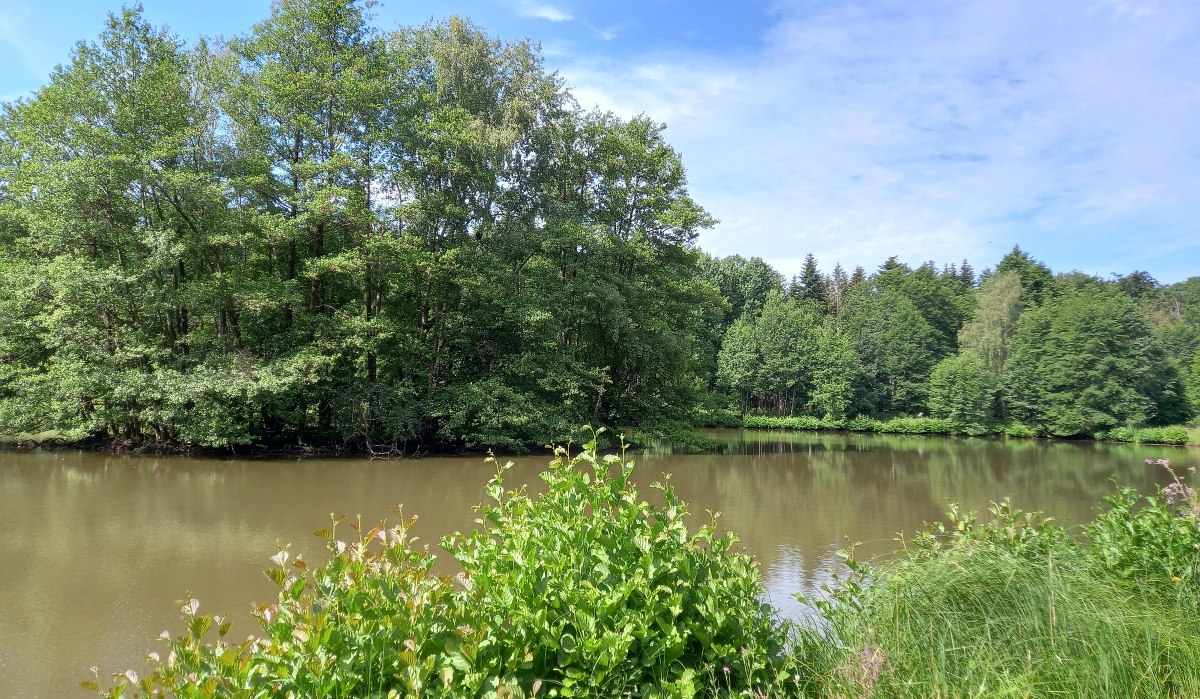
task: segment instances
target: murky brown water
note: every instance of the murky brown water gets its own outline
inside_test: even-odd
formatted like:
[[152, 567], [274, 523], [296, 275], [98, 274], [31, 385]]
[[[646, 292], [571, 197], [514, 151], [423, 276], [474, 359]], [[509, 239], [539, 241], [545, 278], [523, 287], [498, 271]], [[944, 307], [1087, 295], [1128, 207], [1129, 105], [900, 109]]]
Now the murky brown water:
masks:
[[[321, 547], [309, 533], [326, 525], [328, 512], [358, 513], [375, 522], [399, 504], [420, 518], [413, 532], [433, 546], [444, 533], [470, 528], [491, 468], [480, 458], [433, 458], [399, 461], [331, 460], [208, 460], [117, 456], [72, 452], [0, 453], [0, 698], [87, 696], [77, 687], [94, 664], [106, 672], [145, 668], [144, 654], [160, 648], [159, 632], [180, 630], [178, 600], [194, 595], [204, 611], [228, 613], [235, 620], [234, 639], [251, 633], [250, 604], [272, 599], [272, 585], [261, 573], [281, 542], [314, 556]], [[867, 542], [860, 552], [879, 554], [891, 550], [897, 531], [911, 532], [941, 515], [948, 500], [979, 508], [1007, 495], [1022, 509], [1041, 509], [1070, 524], [1089, 518], [1096, 503], [1112, 490], [1109, 477], [1146, 491], [1169, 481], [1160, 468], [1143, 465], [1143, 459], [1167, 456], [1179, 464], [1200, 462], [1200, 452], [1167, 447], [737, 431], [718, 433], [729, 453], [697, 456], [638, 455], [640, 479], [648, 483], [666, 472], [694, 512], [721, 511], [724, 525], [740, 534], [745, 548], [760, 560], [771, 600], [787, 614], [799, 612], [789, 595], [813, 588], [837, 562], [835, 552], [851, 541]], [[532, 478], [547, 456], [521, 458], [512, 480]]]

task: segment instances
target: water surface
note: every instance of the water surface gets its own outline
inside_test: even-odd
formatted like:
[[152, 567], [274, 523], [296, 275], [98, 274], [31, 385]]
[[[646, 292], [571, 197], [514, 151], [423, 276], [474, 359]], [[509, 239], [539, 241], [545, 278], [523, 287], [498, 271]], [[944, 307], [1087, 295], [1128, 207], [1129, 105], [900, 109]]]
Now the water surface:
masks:
[[[473, 528], [473, 510], [493, 469], [477, 456], [393, 461], [307, 459], [231, 460], [117, 456], [78, 452], [0, 452], [0, 698], [86, 696], [77, 686], [95, 664], [106, 674], [131, 668], [143, 673], [145, 654], [163, 647], [156, 639], [163, 630], [180, 631], [178, 600], [196, 596], [204, 612], [225, 613], [236, 621], [230, 636], [239, 640], [252, 632], [251, 604], [273, 600], [272, 585], [261, 573], [281, 543], [317, 558], [321, 544], [309, 533], [328, 524], [328, 512], [360, 514], [374, 523], [399, 505], [419, 518], [413, 532], [433, 548], [443, 534]], [[720, 511], [722, 528], [738, 532], [747, 551], [759, 559], [770, 600], [786, 614], [800, 613], [792, 594], [814, 589], [838, 563], [836, 552], [858, 541], [860, 555], [880, 555], [894, 549], [896, 536], [939, 518], [951, 500], [978, 510], [1007, 495], [1020, 508], [1042, 510], [1069, 524], [1085, 521], [1115, 480], [1147, 492], [1170, 481], [1167, 473], [1142, 461], [1167, 455], [1178, 465], [1200, 462], [1200, 451], [1168, 447], [840, 434], [721, 431], [725, 453], [706, 455], [637, 454], [638, 478], [644, 485], [665, 475], [696, 513]], [[531, 480], [548, 456], [518, 458], [511, 482]]]

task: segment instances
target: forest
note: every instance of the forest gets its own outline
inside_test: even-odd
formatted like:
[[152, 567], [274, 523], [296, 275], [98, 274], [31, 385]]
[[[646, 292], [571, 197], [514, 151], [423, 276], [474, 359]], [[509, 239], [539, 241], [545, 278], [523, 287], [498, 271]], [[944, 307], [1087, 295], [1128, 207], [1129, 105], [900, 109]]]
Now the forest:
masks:
[[714, 257], [698, 248], [698, 235], [717, 223], [689, 194], [681, 156], [668, 144], [663, 123], [583, 109], [530, 42], [504, 43], [462, 18], [383, 33], [356, 2], [284, 0], [244, 36], [186, 44], [129, 8], [114, 16], [97, 40], [80, 43], [40, 90], [4, 106], [0, 121], [0, 436], [53, 432], [67, 440], [222, 448], [308, 445], [367, 452], [493, 448], [519, 450], [565, 440], [580, 424], [636, 426], [646, 434], [672, 435], [703, 425], [740, 425], [745, 416], [811, 416], [837, 425], [856, 418], [933, 417], [966, 434], [1015, 425], [1033, 435], [1084, 436], [1143, 426], [1184, 424], [1200, 410], [1200, 277], [1164, 286], [1143, 270], [1107, 279], [1051, 270], [1019, 247], [978, 274], [970, 263], [909, 265], [892, 256], [874, 269], [822, 271], [809, 254], [802, 274], [788, 281], [760, 258]]

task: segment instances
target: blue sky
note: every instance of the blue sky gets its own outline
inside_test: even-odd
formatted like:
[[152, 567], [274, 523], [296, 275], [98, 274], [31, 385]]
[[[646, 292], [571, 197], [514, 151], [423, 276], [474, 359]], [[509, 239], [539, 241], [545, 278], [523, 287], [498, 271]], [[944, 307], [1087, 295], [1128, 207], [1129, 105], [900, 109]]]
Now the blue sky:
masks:
[[[668, 124], [667, 139], [682, 153], [694, 196], [722, 222], [701, 236], [701, 246], [716, 254], [760, 255], [786, 274], [797, 273], [805, 253], [814, 252], [826, 272], [837, 262], [870, 270], [892, 254], [911, 264], [968, 260], [978, 269], [993, 265], [1016, 243], [1060, 272], [1075, 269], [1103, 276], [1141, 269], [1168, 283], [1200, 274], [1200, 4], [1192, 0], [920, 0], [745, 0], [738, 2], [666, 0], [471, 0], [452, 2], [386, 0], [373, 10], [382, 29], [457, 14], [470, 17], [496, 37], [540, 41], [548, 67], [562, 73], [585, 108], [597, 105], [627, 117], [643, 112]], [[0, 100], [14, 99], [41, 85], [78, 39], [94, 39], [113, 3], [77, 0], [3, 0], [0, 9]], [[145, 16], [185, 37], [240, 34], [269, 13], [266, 0], [144, 0]]]

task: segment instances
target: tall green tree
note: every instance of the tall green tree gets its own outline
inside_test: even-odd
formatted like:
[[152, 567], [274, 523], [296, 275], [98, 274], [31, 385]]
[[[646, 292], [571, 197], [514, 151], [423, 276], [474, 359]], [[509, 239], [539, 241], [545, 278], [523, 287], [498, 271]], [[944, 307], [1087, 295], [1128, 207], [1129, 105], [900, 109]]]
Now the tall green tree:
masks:
[[0, 315], [0, 433], [56, 428], [72, 435], [222, 445], [302, 441], [374, 449], [417, 443], [447, 446], [542, 444], [587, 421], [645, 424], [682, 418], [710, 383], [713, 332], [729, 305], [700, 274], [694, 237], [713, 220], [688, 194], [683, 166], [656, 122], [581, 111], [527, 41], [505, 45], [460, 19], [382, 34], [371, 27], [365, 3], [352, 0], [281, 0], [251, 32], [212, 49], [203, 41], [190, 51], [130, 10], [113, 19], [97, 43], [81, 44], [44, 89], [6, 108], [0, 126]]
[[1172, 419], [1181, 389], [1138, 308], [1129, 298], [1105, 285], [1072, 292], [1022, 313], [1012, 344], [1012, 352], [1004, 373], [1004, 387], [1010, 415], [1060, 437], [1087, 434], [1128, 423], [1141, 424]]
[[760, 383], [759, 371], [760, 365], [760, 355], [757, 346], [753, 321], [739, 317], [730, 327], [724, 337], [717, 360], [717, 382], [719, 386], [734, 393], [737, 397], [739, 410], [743, 415], [749, 411], [758, 394]]
[[1027, 309], [1041, 304], [1057, 295], [1058, 291], [1053, 275], [1049, 268], [1032, 257], [1018, 246], [1015, 247], [1003, 258], [994, 270], [996, 275], [1011, 272], [1018, 276], [1021, 286], [1020, 304]]
[[206, 283], [217, 264], [210, 240], [238, 227], [243, 219], [227, 206], [221, 173], [230, 151], [219, 142], [220, 119], [210, 98], [205, 50], [186, 53], [178, 40], [147, 25], [134, 10], [111, 16], [98, 42], [78, 44], [72, 56], [32, 98], [6, 106], [2, 126], [5, 160], [0, 178], [8, 183], [3, 203], [8, 232], [5, 252], [11, 263], [3, 295], [20, 303], [29, 319], [0, 330], [6, 336], [26, 330], [17, 381], [6, 388], [5, 431], [56, 429], [71, 435], [106, 433], [128, 439], [234, 442], [250, 439], [241, 422], [245, 385], [235, 380], [220, 380], [229, 366], [212, 356], [228, 344], [213, 321], [228, 304], [228, 286]]
[[801, 303], [811, 303], [824, 314], [827, 309], [828, 282], [819, 270], [817, 261], [813, 253], [808, 253], [805, 258], [801, 274], [793, 279], [789, 291], [789, 297]]
[[1021, 292], [1020, 277], [1012, 271], [997, 274], [991, 277], [981, 286], [977, 298], [977, 306], [972, 320], [964, 325], [958, 334], [959, 344], [964, 350], [969, 350], [982, 359], [993, 376], [1000, 377], [1007, 360], [1015, 327], [1023, 307], [1020, 302]]
[[926, 410], [927, 384], [930, 372], [938, 360], [938, 331], [927, 322], [914, 303], [902, 295], [889, 300], [878, 341], [881, 357], [881, 375], [886, 393], [886, 400], [883, 407], [887, 412], [913, 414]]
[[856, 389], [861, 380], [862, 367], [849, 333], [839, 328], [832, 322], [826, 322], [817, 330], [813, 366], [813, 385], [810, 401], [811, 411], [830, 420], [839, 420], [849, 417], [854, 404]]
[[970, 433], [983, 433], [984, 423], [989, 419], [995, 388], [996, 377], [978, 355], [968, 350], [941, 360], [932, 370], [929, 382], [929, 408], [931, 416], [948, 420], [958, 429]]

